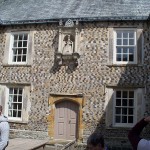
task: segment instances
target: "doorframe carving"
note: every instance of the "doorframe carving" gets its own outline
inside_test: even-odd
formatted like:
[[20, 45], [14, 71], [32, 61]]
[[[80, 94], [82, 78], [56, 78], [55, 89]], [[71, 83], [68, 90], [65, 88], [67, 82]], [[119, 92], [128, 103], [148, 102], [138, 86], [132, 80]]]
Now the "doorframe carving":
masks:
[[47, 117], [48, 121], [48, 134], [52, 140], [53, 138], [54, 140], [54, 127], [55, 123], [54, 125], [55, 111], [55, 104], [59, 102], [65, 100], [63, 99], [70, 101], [71, 101], [78, 104], [79, 105], [79, 109], [78, 120], [77, 119], [78, 123], [77, 138], [78, 143], [83, 141], [83, 127], [84, 129], [83, 120], [83, 109], [82, 109], [85, 105], [85, 99], [83, 98], [83, 94], [70, 95], [54, 94], [50, 94], [48, 103], [49, 105], [50, 111]]

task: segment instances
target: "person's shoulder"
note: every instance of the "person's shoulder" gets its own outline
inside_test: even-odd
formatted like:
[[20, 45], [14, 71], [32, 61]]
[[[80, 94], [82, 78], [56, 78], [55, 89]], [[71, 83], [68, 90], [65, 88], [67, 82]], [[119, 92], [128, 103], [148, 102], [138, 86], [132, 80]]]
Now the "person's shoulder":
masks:
[[7, 122], [8, 120], [8, 118], [6, 116], [2, 115], [0, 117], [0, 122]]
[[137, 150], [150, 150], [150, 141], [145, 139], [141, 139], [138, 144]]

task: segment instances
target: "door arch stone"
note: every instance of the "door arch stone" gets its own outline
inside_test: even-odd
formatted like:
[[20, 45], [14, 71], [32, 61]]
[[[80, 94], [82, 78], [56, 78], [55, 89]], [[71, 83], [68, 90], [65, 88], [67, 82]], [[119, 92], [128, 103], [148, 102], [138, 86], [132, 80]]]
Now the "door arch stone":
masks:
[[83, 124], [83, 120], [82, 115], [83, 117], [83, 111], [82, 109], [85, 104], [85, 100], [81, 94], [79, 95], [64, 95], [50, 94], [49, 100], [49, 104], [50, 112], [47, 118], [48, 118], [48, 133], [51, 139], [54, 139], [55, 138], [55, 134], [54, 130], [55, 126], [55, 114], [56, 112], [55, 105], [60, 102], [66, 100], [72, 102], [73, 102], [79, 105], [79, 110], [78, 118], [77, 122], [78, 120], [77, 140], [78, 142], [82, 142], [83, 138], [83, 129], [84, 125]]

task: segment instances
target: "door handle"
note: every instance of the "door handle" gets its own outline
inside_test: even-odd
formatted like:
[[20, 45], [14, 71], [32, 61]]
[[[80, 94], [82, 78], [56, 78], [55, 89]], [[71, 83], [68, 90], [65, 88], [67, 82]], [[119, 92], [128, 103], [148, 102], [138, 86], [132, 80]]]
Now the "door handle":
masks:
[[69, 120], [69, 125], [71, 122], [71, 120]]

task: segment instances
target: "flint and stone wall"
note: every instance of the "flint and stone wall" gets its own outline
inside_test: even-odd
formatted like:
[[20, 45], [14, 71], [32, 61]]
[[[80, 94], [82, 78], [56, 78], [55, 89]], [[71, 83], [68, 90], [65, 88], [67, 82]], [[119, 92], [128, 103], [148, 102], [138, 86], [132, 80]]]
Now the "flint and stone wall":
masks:
[[[58, 24], [25, 25], [0, 27], [0, 83], [5, 84], [14, 84], [29, 83], [31, 88], [30, 93], [30, 100], [31, 104], [29, 114], [28, 123], [10, 123], [11, 127], [11, 137], [31, 137], [30, 132], [33, 138], [41, 138], [48, 137], [48, 122], [47, 117], [49, 110], [48, 100], [51, 93], [55, 94], [62, 93], [72, 94], [81, 93], [83, 94], [86, 101], [85, 105], [83, 108], [83, 121], [82, 123], [84, 127], [83, 134], [83, 142], [85, 142], [90, 133], [96, 129], [103, 133], [106, 138], [111, 142], [115, 139], [121, 142], [118, 144], [127, 143], [127, 135], [129, 128], [106, 128], [105, 123], [106, 112], [105, 108], [105, 85], [115, 85], [120, 87], [127, 86], [131, 87], [140, 86], [145, 87], [145, 91], [146, 110], [150, 110], [150, 104], [149, 100], [150, 96], [150, 80], [149, 76], [150, 68], [150, 31], [149, 22], [125, 22], [103, 22], [81, 23], [80, 26], [79, 51], [80, 57], [78, 60], [78, 66], [74, 68], [70, 65], [58, 67], [55, 63], [55, 54], [58, 49]], [[112, 65], [110, 47], [111, 43], [109, 30], [114, 27], [134, 27], [143, 29], [143, 53], [142, 61], [137, 65], [122, 65], [116, 66]], [[31, 65], [25, 66], [3, 65], [4, 53], [9, 50], [5, 48], [6, 34], [7, 30], [29, 31], [33, 31], [32, 44], [33, 52], [31, 57], [32, 61]]]

